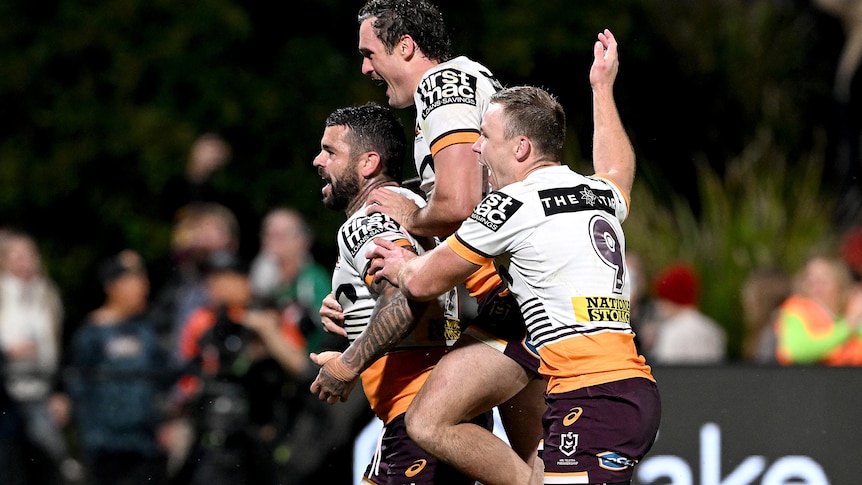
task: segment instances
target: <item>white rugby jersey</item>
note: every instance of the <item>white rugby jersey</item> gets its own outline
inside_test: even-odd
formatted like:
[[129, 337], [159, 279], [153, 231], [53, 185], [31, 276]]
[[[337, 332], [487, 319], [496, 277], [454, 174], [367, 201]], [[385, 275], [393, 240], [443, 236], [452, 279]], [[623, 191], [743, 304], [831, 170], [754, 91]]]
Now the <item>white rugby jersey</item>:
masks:
[[[367, 283], [371, 279], [365, 274], [371, 262], [364, 256], [374, 246], [373, 239], [378, 237], [404, 244], [408, 243], [421, 255], [426, 249], [396, 221], [387, 215], [379, 212], [368, 214], [366, 204], [344, 222], [338, 231], [338, 240], [339, 256], [333, 273], [332, 282], [333, 293], [343, 310], [349, 342], [353, 342], [367, 326], [376, 303]], [[454, 329], [442, 327], [446, 321], [457, 322], [457, 299], [455, 289], [438, 298], [439, 305], [424, 316], [427, 323], [418, 325], [413, 333], [403, 340], [397, 347], [404, 348], [419, 346], [443, 346], [457, 339], [457, 324]], [[398, 187], [385, 187], [409, 198], [422, 207], [426, 202], [412, 191]], [[433, 328], [427, 322], [432, 320], [439, 328]]]
[[537, 349], [542, 359], [540, 372], [549, 378], [549, 392], [558, 393], [630, 377], [651, 377], [649, 368], [634, 346], [634, 334], [630, 325], [630, 285], [625, 263], [625, 240], [621, 224], [628, 214], [628, 201], [616, 185], [603, 178], [583, 176], [563, 166], [535, 170], [524, 181], [512, 184], [488, 195], [476, 208], [471, 216], [447, 242], [458, 254], [479, 265], [493, 257], [498, 272], [515, 296], [523, 314], [531, 342]]
[[[405, 412], [436, 363], [460, 335], [460, 326], [457, 316], [457, 294], [454, 290], [437, 298], [437, 305], [429, 305], [425, 314], [417, 316], [419, 323], [394, 349], [376, 361], [361, 374], [363, 388], [372, 409], [385, 424]], [[343, 310], [349, 342], [353, 343], [369, 324], [376, 301], [369, 288], [371, 278], [366, 275], [370, 262], [365, 255], [374, 244], [373, 239], [380, 237], [404, 246], [411, 246], [421, 255], [425, 249], [391, 217], [382, 213], [368, 213], [366, 204], [350, 217], [339, 229], [338, 238], [339, 255], [332, 277], [333, 292]], [[399, 187], [386, 187], [410, 198], [421, 206], [426, 202], [413, 192]]]
[[479, 137], [482, 117], [488, 106], [490, 96], [501, 89], [501, 85], [488, 68], [464, 56], [460, 56], [431, 68], [423, 75], [414, 97], [416, 112], [416, 120], [414, 144], [414, 161], [418, 175], [421, 179], [421, 190], [428, 198], [433, 190], [435, 181], [433, 161], [433, 155], [447, 146], [458, 143], [474, 143]]

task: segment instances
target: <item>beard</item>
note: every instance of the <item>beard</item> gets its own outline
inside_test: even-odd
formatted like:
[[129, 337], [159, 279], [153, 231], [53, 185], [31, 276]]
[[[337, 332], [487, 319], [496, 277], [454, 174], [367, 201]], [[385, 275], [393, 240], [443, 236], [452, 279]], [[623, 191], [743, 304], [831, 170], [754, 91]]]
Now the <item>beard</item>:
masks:
[[359, 193], [359, 176], [354, 172], [346, 170], [345, 177], [338, 181], [330, 180], [330, 195], [324, 197], [323, 202], [326, 207], [332, 210], [343, 211], [347, 208], [352, 200]]

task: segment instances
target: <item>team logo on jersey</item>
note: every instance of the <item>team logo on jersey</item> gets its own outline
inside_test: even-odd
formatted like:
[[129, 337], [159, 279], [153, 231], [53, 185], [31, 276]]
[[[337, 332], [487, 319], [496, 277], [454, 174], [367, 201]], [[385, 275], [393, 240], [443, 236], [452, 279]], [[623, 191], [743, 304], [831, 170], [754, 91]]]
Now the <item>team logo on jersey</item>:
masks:
[[571, 456], [575, 452], [577, 448], [579, 434], [572, 432], [568, 432], [560, 435], [560, 444], [559, 448], [562, 453], [567, 456]]
[[612, 471], [622, 471], [629, 467], [633, 467], [637, 462], [637, 461], [614, 452], [606, 451], [596, 455], [598, 459], [600, 467]]
[[352, 256], [356, 256], [357, 253], [366, 242], [372, 238], [387, 232], [400, 232], [401, 226], [393, 219], [386, 214], [377, 212], [365, 216], [352, 219], [343, 225], [340, 230], [340, 236]]
[[477, 77], [466, 72], [451, 68], [446, 68], [431, 74], [424, 78], [417, 91], [424, 97], [424, 107], [421, 114], [422, 118], [427, 118], [430, 112], [439, 107], [452, 104], [464, 104], [472, 106], [477, 106], [476, 94], [477, 90]]
[[519, 201], [504, 193], [495, 191], [488, 195], [474, 210], [470, 218], [482, 224], [493, 231], [497, 231], [523, 204]]
[[574, 187], [549, 189], [537, 192], [546, 216], [560, 213], [575, 212], [591, 210], [599, 210], [607, 212], [611, 215], [615, 214], [616, 204], [612, 190], [602, 190], [593, 188], [585, 184]]

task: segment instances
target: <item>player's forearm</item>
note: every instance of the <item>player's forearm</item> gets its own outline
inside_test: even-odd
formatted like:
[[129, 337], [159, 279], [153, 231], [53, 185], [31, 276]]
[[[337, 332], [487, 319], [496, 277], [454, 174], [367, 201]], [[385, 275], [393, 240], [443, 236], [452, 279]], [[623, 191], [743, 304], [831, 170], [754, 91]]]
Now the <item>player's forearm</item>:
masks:
[[404, 225], [407, 230], [414, 235], [430, 237], [436, 236], [442, 238], [455, 232], [461, 224], [472, 212], [474, 206], [469, 206], [465, 201], [443, 200], [445, 201], [435, 200], [432, 196], [427, 205], [413, 213], [412, 217]]
[[629, 138], [622, 123], [613, 95], [612, 85], [594, 87], [593, 94], [594, 127], [593, 146], [593, 160], [595, 172], [608, 174], [626, 193], [630, 194], [634, 179], [635, 169], [635, 155]]
[[381, 295], [371, 317], [369, 324], [359, 337], [345, 350], [342, 356], [343, 363], [358, 374], [366, 369], [390, 350], [408, 334], [414, 329], [416, 324], [414, 315], [419, 313], [418, 302], [412, 303], [396, 288], [385, 282], [387, 288], [385, 293]]
[[406, 262], [398, 272], [397, 280], [400, 290], [412, 301], [429, 301], [441, 295], [455, 287], [479, 267], [462, 259], [444, 245], [440, 245], [434, 250], [421, 256]]

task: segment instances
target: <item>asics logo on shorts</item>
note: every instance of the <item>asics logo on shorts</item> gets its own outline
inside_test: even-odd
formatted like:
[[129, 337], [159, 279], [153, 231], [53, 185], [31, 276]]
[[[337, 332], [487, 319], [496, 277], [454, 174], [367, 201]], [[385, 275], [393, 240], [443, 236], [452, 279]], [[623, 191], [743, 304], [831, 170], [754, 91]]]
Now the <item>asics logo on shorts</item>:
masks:
[[420, 473], [425, 467], [427, 463], [426, 459], [421, 459], [414, 462], [414, 464], [409, 467], [405, 472], [405, 477], [413, 477]]
[[563, 418], [563, 426], [570, 426], [576, 422], [584, 411], [581, 407], [576, 407], [571, 409], [569, 413]]

